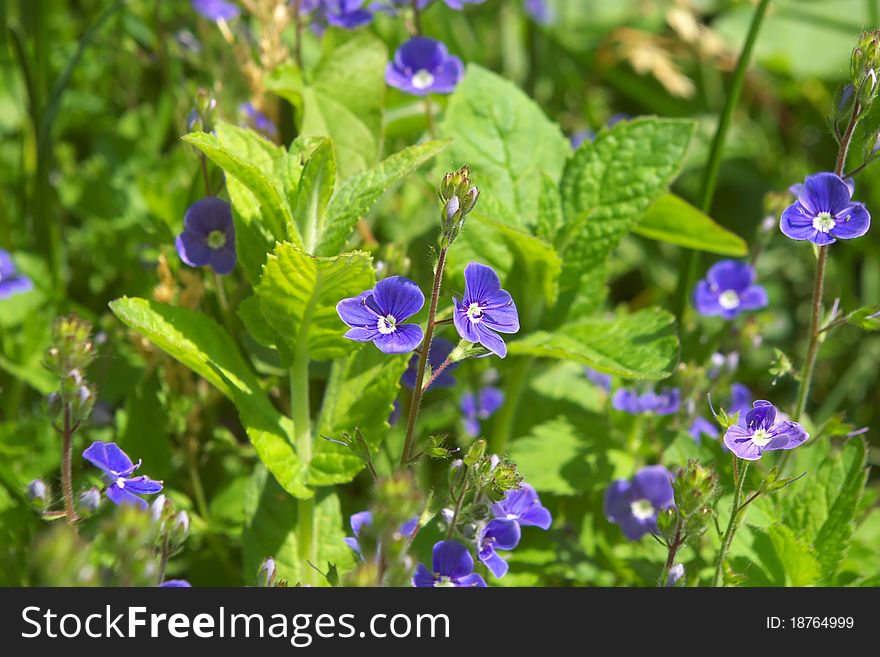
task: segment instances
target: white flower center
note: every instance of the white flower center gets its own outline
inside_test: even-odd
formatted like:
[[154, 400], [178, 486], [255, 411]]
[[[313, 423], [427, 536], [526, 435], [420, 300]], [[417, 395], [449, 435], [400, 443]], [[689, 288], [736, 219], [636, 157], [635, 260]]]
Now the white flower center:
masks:
[[732, 310], [737, 308], [741, 303], [739, 295], [736, 291], [729, 289], [722, 292], [719, 296], [719, 305], [726, 310]]
[[770, 441], [772, 437], [769, 434], [767, 430], [763, 429], [757, 429], [752, 435], [752, 442], [759, 447], [763, 447], [767, 445]]
[[631, 512], [634, 517], [639, 520], [645, 520], [651, 518], [654, 513], [654, 508], [650, 501], [646, 499], [640, 499], [635, 501], [631, 505]]
[[379, 316], [377, 323], [377, 328], [381, 334], [386, 335], [393, 333], [397, 330], [397, 319], [392, 315], [390, 314], [383, 317]]
[[478, 303], [475, 302], [470, 304], [467, 310], [467, 316], [473, 323], [477, 323], [481, 321], [483, 317], [483, 311]]
[[824, 211], [816, 215], [813, 220], [813, 228], [818, 231], [824, 233], [828, 233], [836, 226], [836, 222], [830, 212]]
[[516, 520], [518, 519], [518, 515], [517, 514], [509, 513], [507, 514], [506, 515], [506, 519], [511, 520]]
[[125, 479], [122, 477], [118, 477], [115, 483], [116, 483], [117, 487], [121, 489], [124, 489], [125, 485]]
[[208, 234], [206, 242], [209, 247], [214, 250], [219, 249], [225, 246], [227, 239], [225, 233], [219, 230], [213, 230]]
[[420, 69], [412, 76], [411, 81], [413, 87], [420, 90], [426, 89], [432, 86], [435, 79], [432, 73], [425, 69]]
[[450, 577], [446, 576], [440, 576], [435, 580], [434, 587], [454, 587], [456, 586]]

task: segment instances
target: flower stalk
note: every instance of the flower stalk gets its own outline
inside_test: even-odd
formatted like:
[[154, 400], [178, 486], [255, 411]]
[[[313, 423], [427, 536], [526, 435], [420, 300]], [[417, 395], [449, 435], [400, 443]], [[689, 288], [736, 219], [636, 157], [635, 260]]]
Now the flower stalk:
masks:
[[[291, 417], [293, 421], [295, 447], [298, 456], [306, 467], [312, 459], [312, 440], [309, 393], [309, 357], [305, 348], [300, 348], [295, 356], [290, 372]], [[317, 563], [317, 546], [314, 528], [315, 518], [315, 503], [314, 498], [298, 500], [297, 511], [297, 542], [300, 560], [301, 578], [303, 584], [315, 584], [314, 578], [315, 570], [309, 566]]]
[[724, 566], [736, 531], [744, 515], [745, 504], [741, 504], [744, 484], [749, 468], [749, 461], [743, 461], [742, 468], [737, 468], [737, 457], [734, 455], [735, 489], [734, 498], [731, 509], [731, 514], [722, 540], [722, 544], [717, 558], [713, 583], [714, 587], [722, 586]]

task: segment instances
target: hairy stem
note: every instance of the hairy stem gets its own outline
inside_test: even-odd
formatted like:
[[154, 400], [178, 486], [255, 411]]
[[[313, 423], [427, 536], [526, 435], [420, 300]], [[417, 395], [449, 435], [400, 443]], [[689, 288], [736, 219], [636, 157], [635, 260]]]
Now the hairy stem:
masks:
[[72, 437], [75, 429], [71, 427], [70, 407], [65, 403], [63, 414], [63, 428], [62, 435], [63, 447], [62, 470], [61, 474], [62, 478], [62, 486], [66, 517], [68, 524], [73, 525], [78, 520], [74, 506], [73, 498], [72, 475]]
[[736, 477], [734, 498], [729, 521], [722, 540], [722, 544], [717, 558], [713, 583], [714, 587], [722, 586], [724, 565], [727, 559], [731, 544], [737, 528], [743, 516], [742, 512], [746, 505], [741, 506], [742, 494], [749, 466], [749, 461], [744, 461], [738, 477]]
[[658, 586], [665, 587], [668, 579], [669, 573], [674, 564], [677, 553], [683, 542], [681, 535], [682, 523], [680, 516], [676, 524], [676, 529], [674, 537], [668, 548], [668, 555], [659, 581]]
[[411, 454], [416, 422], [418, 416], [423, 390], [425, 372], [434, 331], [437, 308], [448, 249], [448, 245], [440, 250], [434, 274], [428, 319], [419, 357], [416, 379], [407, 421], [406, 435], [398, 468], [405, 468], [409, 463]]
[[[769, 4], [769, 0], [761, 0], [753, 14], [749, 30], [738, 59], [724, 107], [712, 143], [709, 158], [705, 168], [700, 191], [699, 207], [706, 213], [710, 211], [720, 171], [724, 146], [733, 115], [741, 94], [753, 49]], [[679, 274], [678, 297], [676, 316], [680, 319], [684, 314], [699, 268], [699, 252], [690, 250], [682, 262]]]
[[436, 369], [432, 371], [431, 375], [427, 382], [425, 382], [422, 388], [423, 393], [432, 385], [439, 376], [446, 368], [452, 364], [451, 357], [447, 357]]

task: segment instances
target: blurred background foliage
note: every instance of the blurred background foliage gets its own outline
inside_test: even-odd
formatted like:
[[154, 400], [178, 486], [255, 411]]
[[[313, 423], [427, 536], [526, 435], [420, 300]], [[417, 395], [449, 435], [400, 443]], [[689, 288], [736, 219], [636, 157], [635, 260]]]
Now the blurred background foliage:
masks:
[[[196, 584], [253, 584], [255, 554], [242, 569], [256, 458], [231, 407], [213, 389], [126, 331], [108, 312], [107, 302], [124, 295], [161, 298], [210, 308], [216, 297], [203, 294], [212, 283], [178, 261], [172, 245], [186, 208], [203, 193], [196, 151], [180, 141], [200, 87], [218, 99], [218, 117], [245, 124], [239, 105], [251, 101], [276, 120], [282, 144], [293, 139], [296, 107], [267, 91], [265, 78], [248, 71], [215, 24], [200, 18], [185, 1], [0, 0], [0, 244], [35, 282], [36, 291], [0, 303], [0, 584], [39, 583], [28, 556], [42, 523], [22, 501], [31, 478], [56, 479], [60, 451], [44, 411], [44, 397], [55, 385], [40, 363], [55, 316], [74, 310], [98, 326], [99, 357], [90, 374], [100, 393], [88, 440], [115, 440], [166, 483], [178, 507], [193, 511], [192, 539], [174, 567]], [[694, 202], [725, 90], [754, 8], [747, 0], [554, 0], [550, 25], [531, 22], [518, 0], [491, 0], [456, 13], [435, 2], [424, 15], [425, 31], [467, 62], [478, 63], [517, 83], [568, 134], [600, 129], [615, 114], [698, 118], [700, 131], [674, 191]], [[826, 117], [847, 75], [850, 50], [861, 29], [880, 25], [880, 3], [875, 0], [777, 0], [771, 3], [727, 142], [712, 218], [762, 249], [756, 269], [772, 300], [769, 309], [748, 319], [737, 333], [722, 333], [722, 347], [741, 353], [736, 380], [749, 386], [757, 398], [794, 399], [795, 380], [769, 372], [777, 347], [799, 362], [805, 347], [814, 261], [809, 248], [795, 248], [777, 232], [778, 195], [810, 172], [832, 169], [836, 148]], [[601, 513], [601, 492], [613, 476], [629, 476], [627, 458], [612, 430], [602, 392], [587, 381], [580, 366], [565, 363], [546, 366], [529, 382], [528, 403], [518, 410], [511, 456], [552, 508], [563, 530], [528, 533], [513, 558], [508, 584], [643, 584], [652, 582], [665, 552], [651, 541], [626, 545]], [[880, 336], [844, 326], [824, 345], [814, 380], [812, 418], [817, 425], [840, 413], [856, 427], [872, 425], [880, 399]], [[383, 259], [425, 281], [436, 210], [428, 177], [423, 175], [388, 194], [368, 219]], [[634, 310], [654, 303], [673, 309], [683, 249], [630, 234], [613, 262], [611, 302]], [[844, 310], [880, 301], [880, 244], [875, 227], [865, 238], [836, 244], [826, 287], [826, 299], [838, 297]], [[421, 139], [426, 128], [420, 101], [389, 88], [382, 113], [381, 153], [390, 154]], [[432, 395], [424, 417], [428, 431], [461, 430], [452, 391]], [[880, 171], [875, 166], [858, 175], [856, 198], [880, 214]], [[393, 51], [407, 36], [400, 21], [380, 15], [369, 29]], [[682, 425], [661, 425], [658, 438], [674, 452], [689, 439]], [[344, 498], [345, 515], [363, 508], [368, 482], [359, 479]], [[858, 529], [865, 545], [880, 544], [880, 520], [875, 512]], [[309, 66], [318, 60], [323, 41], [307, 30], [302, 55]], [[459, 377], [479, 382], [489, 364], [480, 362], [462, 368]], [[612, 418], [615, 430], [633, 436], [632, 418]], [[322, 39], [341, 44], [356, 35], [331, 29]], [[723, 324], [699, 319], [702, 334], [718, 334]], [[879, 461], [876, 435], [869, 432], [869, 463]], [[715, 443], [699, 449], [726, 463]], [[261, 371], [273, 372], [250, 344]], [[684, 345], [684, 356], [701, 351], [697, 343]], [[440, 156], [440, 169], [461, 166]], [[278, 37], [290, 45], [290, 29]]]

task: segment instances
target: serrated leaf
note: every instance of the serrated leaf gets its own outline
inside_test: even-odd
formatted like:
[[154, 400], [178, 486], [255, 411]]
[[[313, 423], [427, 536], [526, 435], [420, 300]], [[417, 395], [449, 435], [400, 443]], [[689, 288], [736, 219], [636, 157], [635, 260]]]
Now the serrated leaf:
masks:
[[310, 360], [326, 360], [345, 356], [359, 345], [343, 337], [347, 329], [336, 313], [336, 304], [342, 299], [354, 296], [373, 287], [376, 278], [371, 257], [363, 252], [354, 252], [330, 258], [322, 258], [307, 255], [290, 243], [279, 243], [268, 259], [256, 293], [260, 300], [262, 313], [269, 325], [283, 338], [291, 352], [302, 354]]
[[276, 240], [289, 239], [301, 245], [301, 236], [292, 221], [286, 198], [282, 193], [280, 180], [275, 174], [276, 162], [283, 158], [283, 150], [279, 149], [252, 131], [221, 123], [217, 126], [217, 135], [198, 132], [185, 135], [182, 139], [196, 147], [229, 175], [238, 180], [253, 196], [259, 202], [261, 215], [269, 232]]
[[303, 240], [303, 248], [308, 253], [314, 253], [323, 234], [327, 219], [327, 209], [336, 184], [336, 159], [332, 140], [324, 139], [306, 162], [301, 175], [292, 211], [293, 216]]
[[545, 174], [542, 178], [541, 193], [538, 206], [538, 219], [536, 229], [536, 235], [550, 243], [554, 243], [557, 233], [564, 221], [561, 196], [558, 183]]
[[[368, 445], [375, 451], [384, 439], [389, 427], [388, 420], [400, 389], [399, 381], [407, 366], [410, 355], [388, 356], [369, 344], [360, 348], [346, 358], [338, 359], [332, 365], [318, 424], [318, 436], [338, 439], [342, 432], [354, 433], [355, 428], [359, 427]], [[322, 486], [344, 483], [352, 480], [364, 467], [364, 463], [349, 449], [341, 445], [319, 438], [316, 442], [315, 454], [309, 466], [308, 480], [311, 485]]]
[[110, 303], [110, 308], [122, 322], [147, 338], [166, 353], [200, 375], [231, 400], [240, 414], [241, 420], [259, 457], [286, 491], [300, 497], [309, 497], [313, 493], [305, 486], [303, 466], [288, 439], [290, 432], [289, 422], [275, 409], [261, 388], [258, 380], [242, 357], [233, 341], [213, 319], [191, 310], [174, 307], [143, 299], [123, 297]]
[[821, 573], [819, 564], [810, 546], [799, 538], [790, 528], [780, 524], [775, 524], [765, 529], [752, 528], [752, 532], [755, 536], [752, 547], [764, 571], [771, 579], [771, 583], [777, 586], [808, 586], [814, 584], [819, 580]]
[[365, 216], [388, 188], [447, 147], [450, 142], [442, 140], [435, 140], [409, 147], [389, 157], [370, 169], [353, 175], [341, 184], [329, 203], [325, 227], [321, 232], [317, 245], [314, 251], [316, 255], [328, 256], [337, 254], [345, 245], [358, 219]]
[[527, 355], [573, 361], [587, 365], [599, 371], [629, 379], [660, 380], [671, 375], [678, 360], [679, 343], [675, 330], [675, 321], [672, 315], [660, 309], [652, 308], [611, 319], [591, 319], [563, 325], [554, 332], [539, 331], [509, 343], [509, 354], [514, 355]]
[[341, 181], [371, 166], [377, 159], [381, 126], [381, 116], [386, 90], [384, 75], [387, 59], [387, 51], [383, 43], [373, 35], [362, 33], [338, 45], [332, 32], [326, 35], [320, 60], [305, 83], [295, 65], [283, 65], [274, 70], [267, 79], [267, 89], [285, 98], [301, 110], [298, 123], [300, 135], [330, 137], [334, 142]]
[[618, 244], [621, 238], [636, 226], [651, 203], [664, 194], [682, 166], [694, 129], [694, 122], [687, 120], [651, 118], [647, 117], [619, 123], [609, 130], [602, 130], [594, 142], [585, 142], [567, 163], [561, 182], [561, 190], [565, 223], [558, 233], [556, 245], [564, 259], [563, 279], [569, 287], [576, 288], [582, 273], [602, 264]]
[[[266, 557], [275, 559], [277, 579], [285, 579], [292, 586], [302, 582], [307, 574], [319, 585], [328, 585], [318, 573], [311, 572], [312, 566], [300, 560], [296, 531], [299, 507], [298, 501], [291, 497], [270, 478], [263, 469], [256, 469], [246, 492], [245, 505], [245, 514], [248, 519], [242, 534], [244, 571], [245, 584], [255, 583], [259, 566]], [[326, 572], [328, 562], [335, 564], [341, 570], [348, 570], [354, 563], [354, 553], [344, 543], [345, 532], [339, 499], [333, 492], [327, 492], [315, 496], [315, 539], [317, 543], [317, 563], [312, 565]]]
[[633, 232], [648, 238], [673, 244], [696, 250], [723, 255], [740, 257], [748, 255], [748, 246], [742, 238], [718, 224], [707, 215], [683, 199], [673, 194], [666, 194], [656, 199], [649, 207], [635, 227]]
[[451, 97], [440, 126], [441, 135], [455, 139], [448, 156], [454, 167], [466, 164], [471, 168], [472, 178], [484, 196], [492, 195], [512, 211], [518, 226], [533, 226], [537, 223], [539, 199], [541, 195], [544, 175], [558, 181], [571, 150], [558, 125], [549, 120], [537, 104], [511, 82], [475, 64], [468, 64], [465, 77]]

